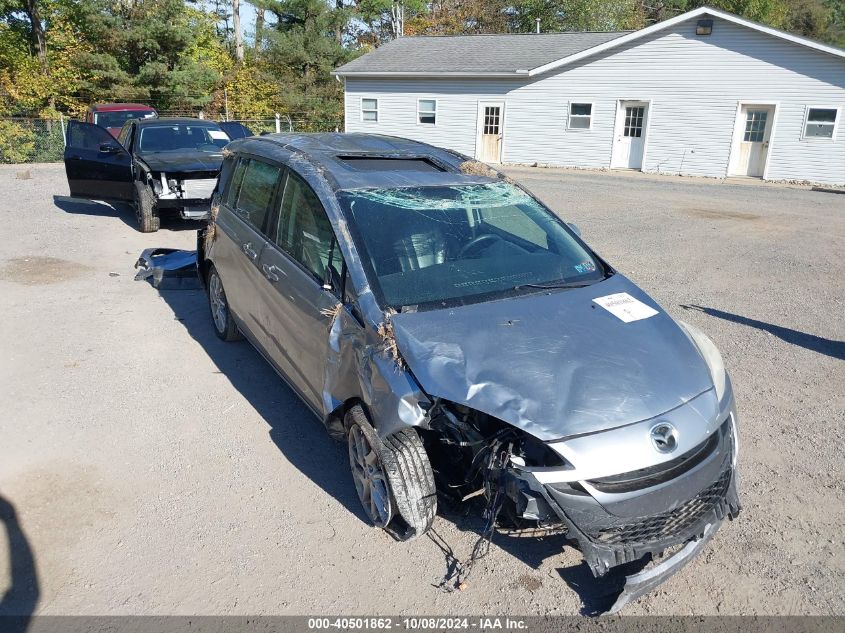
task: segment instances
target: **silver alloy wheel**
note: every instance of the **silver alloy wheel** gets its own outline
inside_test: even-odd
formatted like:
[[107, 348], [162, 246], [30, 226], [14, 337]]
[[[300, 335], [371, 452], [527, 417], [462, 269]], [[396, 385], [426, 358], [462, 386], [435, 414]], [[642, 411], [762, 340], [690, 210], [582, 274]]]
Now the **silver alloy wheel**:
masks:
[[221, 334], [226, 332], [228, 320], [228, 309], [222, 284], [216, 272], [213, 272], [209, 279], [209, 293], [212, 316], [217, 329]]
[[371, 445], [358, 425], [354, 423], [349, 430], [348, 437], [348, 444], [350, 463], [354, 481], [359, 498], [371, 521], [378, 527], [385, 527], [391, 520], [393, 513], [392, 503], [387, 480], [378, 455]]

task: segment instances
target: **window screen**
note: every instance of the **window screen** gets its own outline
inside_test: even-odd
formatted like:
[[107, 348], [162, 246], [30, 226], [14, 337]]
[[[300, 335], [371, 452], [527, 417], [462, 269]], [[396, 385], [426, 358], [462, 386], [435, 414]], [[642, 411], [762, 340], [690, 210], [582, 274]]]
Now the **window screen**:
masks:
[[280, 175], [280, 168], [251, 158], [246, 166], [237, 200], [237, 214], [261, 231], [268, 213], [274, 190]]
[[807, 118], [804, 133], [804, 137], [817, 138], [833, 138], [836, 122], [838, 115], [838, 109], [834, 108], [808, 108]]
[[422, 99], [418, 101], [418, 122], [422, 124], [436, 124], [436, 112], [437, 104], [436, 100], [430, 100]]

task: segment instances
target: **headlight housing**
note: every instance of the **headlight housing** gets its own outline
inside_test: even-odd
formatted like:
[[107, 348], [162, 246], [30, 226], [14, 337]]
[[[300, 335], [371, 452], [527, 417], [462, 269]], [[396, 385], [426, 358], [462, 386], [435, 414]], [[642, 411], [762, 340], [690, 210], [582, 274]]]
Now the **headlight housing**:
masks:
[[721, 401], [725, 393], [727, 378], [726, 371], [722, 357], [719, 351], [711, 339], [700, 330], [694, 326], [682, 321], [678, 321], [679, 325], [682, 327], [698, 349], [705, 361], [711, 374], [718, 400]]

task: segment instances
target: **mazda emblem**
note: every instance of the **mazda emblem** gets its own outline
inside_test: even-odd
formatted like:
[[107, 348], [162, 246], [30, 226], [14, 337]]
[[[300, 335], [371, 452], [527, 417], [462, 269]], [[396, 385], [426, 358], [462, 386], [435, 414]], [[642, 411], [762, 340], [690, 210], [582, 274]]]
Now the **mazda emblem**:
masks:
[[666, 422], [661, 422], [652, 427], [650, 431], [650, 435], [651, 443], [658, 452], [663, 453], [669, 453], [673, 451], [677, 448], [677, 439], [678, 433], [674, 426]]

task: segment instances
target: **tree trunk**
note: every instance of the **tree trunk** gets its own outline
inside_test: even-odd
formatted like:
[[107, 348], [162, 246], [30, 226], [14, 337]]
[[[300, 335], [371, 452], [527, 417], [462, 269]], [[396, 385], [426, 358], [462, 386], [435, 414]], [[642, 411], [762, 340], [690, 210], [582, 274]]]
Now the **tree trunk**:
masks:
[[242, 62], [244, 58], [244, 49], [240, 21], [240, 0], [232, 0], [232, 16], [235, 50], [235, 57], [238, 62]]
[[[338, 16], [336, 17], [335, 38], [337, 43], [342, 45], [343, 41], [343, 26]], [[344, 8], [344, 0], [336, 0], [335, 7], [338, 12]]]
[[262, 46], [263, 34], [265, 19], [265, 10], [260, 8], [256, 8], [255, 37], [255, 49], [260, 50]]
[[47, 57], [45, 33], [41, 21], [38, 4], [38, 0], [24, 0], [24, 7], [31, 24], [31, 44], [38, 58], [43, 72], [47, 71], [48, 62]]

